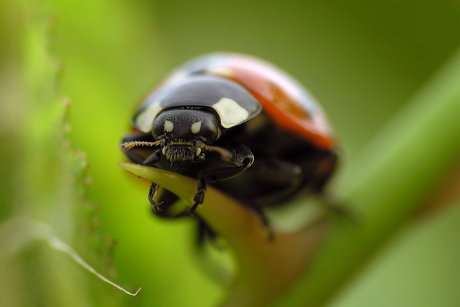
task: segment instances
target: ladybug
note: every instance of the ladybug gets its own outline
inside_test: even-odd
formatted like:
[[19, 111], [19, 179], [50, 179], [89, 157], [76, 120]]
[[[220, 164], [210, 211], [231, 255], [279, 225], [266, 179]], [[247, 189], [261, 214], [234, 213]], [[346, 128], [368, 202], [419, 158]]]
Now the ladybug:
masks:
[[[204, 199], [207, 184], [211, 185], [253, 209], [259, 214], [263, 223], [269, 225], [263, 213], [263, 207], [281, 205], [300, 191], [307, 189], [312, 193], [320, 193], [335, 170], [338, 158], [335, 137], [323, 111], [308, 92], [294, 79], [273, 65], [253, 57], [237, 54], [218, 53], [200, 57], [176, 69], [155, 89], [145, 98], [132, 118], [133, 131], [124, 137], [122, 147], [126, 155], [132, 162], [172, 171], [197, 179], [198, 184], [193, 206], [182, 215], [193, 214]], [[148, 198], [155, 212], [162, 217], [174, 217], [172, 206], [178, 198], [172, 193], [166, 190], [157, 198], [158, 183], [151, 183]]]

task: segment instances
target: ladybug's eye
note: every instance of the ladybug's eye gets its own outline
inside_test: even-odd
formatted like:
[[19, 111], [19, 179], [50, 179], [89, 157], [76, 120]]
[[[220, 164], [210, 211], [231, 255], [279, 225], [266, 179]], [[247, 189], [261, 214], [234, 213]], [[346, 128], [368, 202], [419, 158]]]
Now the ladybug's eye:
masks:
[[152, 130], [152, 135], [157, 139], [161, 138], [165, 133], [165, 128], [170, 128], [171, 131], [173, 128], [173, 123], [170, 121], [164, 120], [163, 118], [159, 118], [154, 122]]
[[201, 122], [199, 134], [200, 138], [205, 142], [209, 144], [212, 143], [218, 139], [220, 135], [220, 129], [219, 129], [214, 116], [213, 117], [214, 120], [208, 119], [202, 122]]

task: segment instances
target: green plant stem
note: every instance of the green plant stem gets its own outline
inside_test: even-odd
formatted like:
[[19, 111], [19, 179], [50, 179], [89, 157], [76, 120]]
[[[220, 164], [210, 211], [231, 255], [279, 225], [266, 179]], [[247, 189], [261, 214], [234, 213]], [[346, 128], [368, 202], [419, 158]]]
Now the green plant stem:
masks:
[[382, 131], [362, 154], [352, 162], [339, 180], [342, 184], [339, 188], [344, 201], [349, 204], [357, 219], [353, 225], [342, 223], [333, 223], [323, 247], [314, 262], [300, 281], [276, 306], [322, 306], [338, 293], [389, 238], [410, 221], [413, 215], [433, 190], [451, 165], [458, 159], [460, 151], [460, 52], [454, 57], [408, 104]]
[[[230, 292], [223, 306], [264, 306], [270, 302], [288, 288], [299, 276], [311, 257], [324, 233], [326, 223], [322, 220], [302, 230], [292, 233], [275, 232], [273, 241], [269, 241], [269, 233], [267, 227], [263, 226], [261, 220], [255, 212], [240, 204], [228, 196], [220, 192], [208, 186], [204, 203], [198, 207], [197, 212], [219, 235], [226, 239], [236, 255], [239, 270]], [[150, 181], [157, 182], [163, 187], [173, 192], [190, 207], [194, 204], [193, 197], [196, 192], [197, 181], [175, 173], [159, 169], [128, 163], [119, 163], [122, 168]]]

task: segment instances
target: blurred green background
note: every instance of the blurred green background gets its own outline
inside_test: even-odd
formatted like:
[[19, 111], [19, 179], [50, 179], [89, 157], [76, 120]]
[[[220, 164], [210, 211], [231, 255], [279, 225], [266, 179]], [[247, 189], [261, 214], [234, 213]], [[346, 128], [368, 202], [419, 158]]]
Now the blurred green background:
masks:
[[[193, 221], [163, 221], [152, 216], [146, 197], [148, 185], [124, 173], [116, 164], [124, 159], [119, 149], [119, 141], [128, 128], [134, 105], [154, 84], [175, 67], [196, 56], [215, 51], [231, 51], [250, 54], [267, 60], [284, 69], [306, 85], [328, 113], [344, 149], [344, 168], [355, 159], [377, 133], [432, 76], [457, 52], [460, 41], [460, 1], [365, 1], [361, 0], [335, 1], [201, 1], [171, 0], [167, 1], [83, 0], [76, 2], [63, 0], [21, 1], [8, 0], [0, 5], [0, 104], [1, 175], [1, 196], [0, 221], [7, 221], [15, 212], [29, 210], [21, 196], [24, 172], [16, 167], [26, 160], [33, 166], [41, 160], [33, 161], [35, 149], [29, 141], [41, 131], [30, 131], [30, 120], [38, 116], [21, 87], [28, 82], [27, 68], [39, 73], [28, 63], [41, 55], [28, 46], [30, 28], [45, 24], [45, 43], [49, 45], [58, 76], [45, 79], [58, 83], [58, 94], [50, 95], [71, 103], [66, 125], [57, 124], [56, 129], [69, 129], [70, 147], [85, 152], [90, 169], [78, 175], [76, 182], [92, 183], [84, 190], [77, 188], [83, 200], [73, 205], [87, 208], [75, 211], [84, 217], [72, 221], [73, 235], [57, 232], [75, 244], [91, 264], [128, 289], [144, 288], [137, 297], [127, 297], [77, 267], [68, 274], [83, 281], [77, 290], [60, 285], [55, 290], [72, 289], [86, 294], [82, 305], [75, 300], [75, 306], [213, 306], [223, 298], [225, 290], [199, 270], [194, 249], [195, 235]], [[331, 306], [459, 306], [460, 297], [460, 209], [457, 205], [431, 219], [426, 217], [400, 233], [350, 285], [331, 302]], [[52, 306], [49, 296], [41, 297], [38, 290], [29, 295], [26, 288], [55, 283], [58, 277], [42, 278], [34, 275], [32, 283], [27, 281], [30, 265], [24, 265], [23, 269], [11, 273], [20, 280], [10, 285], [5, 272], [0, 292], [25, 296], [11, 305]], [[65, 267], [77, 266], [63, 254], [57, 261]], [[31, 253], [22, 254], [17, 261], [38, 262]], [[37, 209], [36, 217], [47, 220], [51, 213]], [[52, 225], [65, 223], [64, 218], [53, 213]], [[84, 242], [97, 250], [96, 255], [88, 251]], [[48, 146], [42, 150], [47, 154], [54, 148]], [[46, 172], [40, 181], [53, 176]], [[45, 169], [52, 171], [54, 167], [51, 162]], [[91, 231], [81, 234], [87, 224]]]

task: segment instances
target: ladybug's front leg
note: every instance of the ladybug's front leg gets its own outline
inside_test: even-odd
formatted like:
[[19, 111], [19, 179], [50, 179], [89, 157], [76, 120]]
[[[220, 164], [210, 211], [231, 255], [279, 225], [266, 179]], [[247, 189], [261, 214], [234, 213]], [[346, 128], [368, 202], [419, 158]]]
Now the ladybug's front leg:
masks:
[[[159, 185], [153, 182], [152, 183], [150, 187], [148, 195], [148, 199], [150, 203], [152, 206], [154, 212], [162, 211], [161, 210], [160, 206], [155, 200]], [[144, 160], [142, 164], [148, 166], [153, 166], [160, 160], [161, 154], [161, 150], [159, 149], [152, 153], [148, 158]]]
[[222, 160], [233, 164], [235, 166], [221, 167], [205, 170], [200, 172], [198, 178], [199, 182], [198, 183], [197, 192], [194, 197], [195, 204], [186, 212], [192, 215], [198, 206], [203, 203], [206, 189], [206, 182], [215, 182], [225, 180], [238, 175], [245, 171], [245, 170], [251, 166], [254, 160], [254, 154], [245, 146], [240, 144], [227, 147], [230, 149], [222, 147], [212, 146], [205, 146], [204, 148], [208, 151], [213, 151], [219, 153]]
[[197, 192], [194, 197], [194, 201], [195, 203], [190, 209], [185, 212], [190, 215], [193, 214], [198, 206], [203, 203], [204, 199], [204, 195], [206, 191], [206, 186], [205, 179], [200, 177], [197, 188]]
[[[146, 158], [142, 155], [134, 151], [127, 150], [125, 153], [131, 161], [148, 166], [153, 166], [160, 160], [161, 154], [161, 150], [154, 151], [151, 155]], [[148, 199], [153, 208], [154, 212], [161, 211], [159, 205], [155, 200], [158, 188], [158, 184], [152, 182], [151, 186], [149, 190]]]
[[148, 199], [150, 203], [152, 206], [154, 212], [156, 213], [160, 211], [161, 211], [160, 205], [155, 201], [155, 199], [158, 189], [158, 184], [152, 182], [151, 186], [150, 187], [148, 195]]

